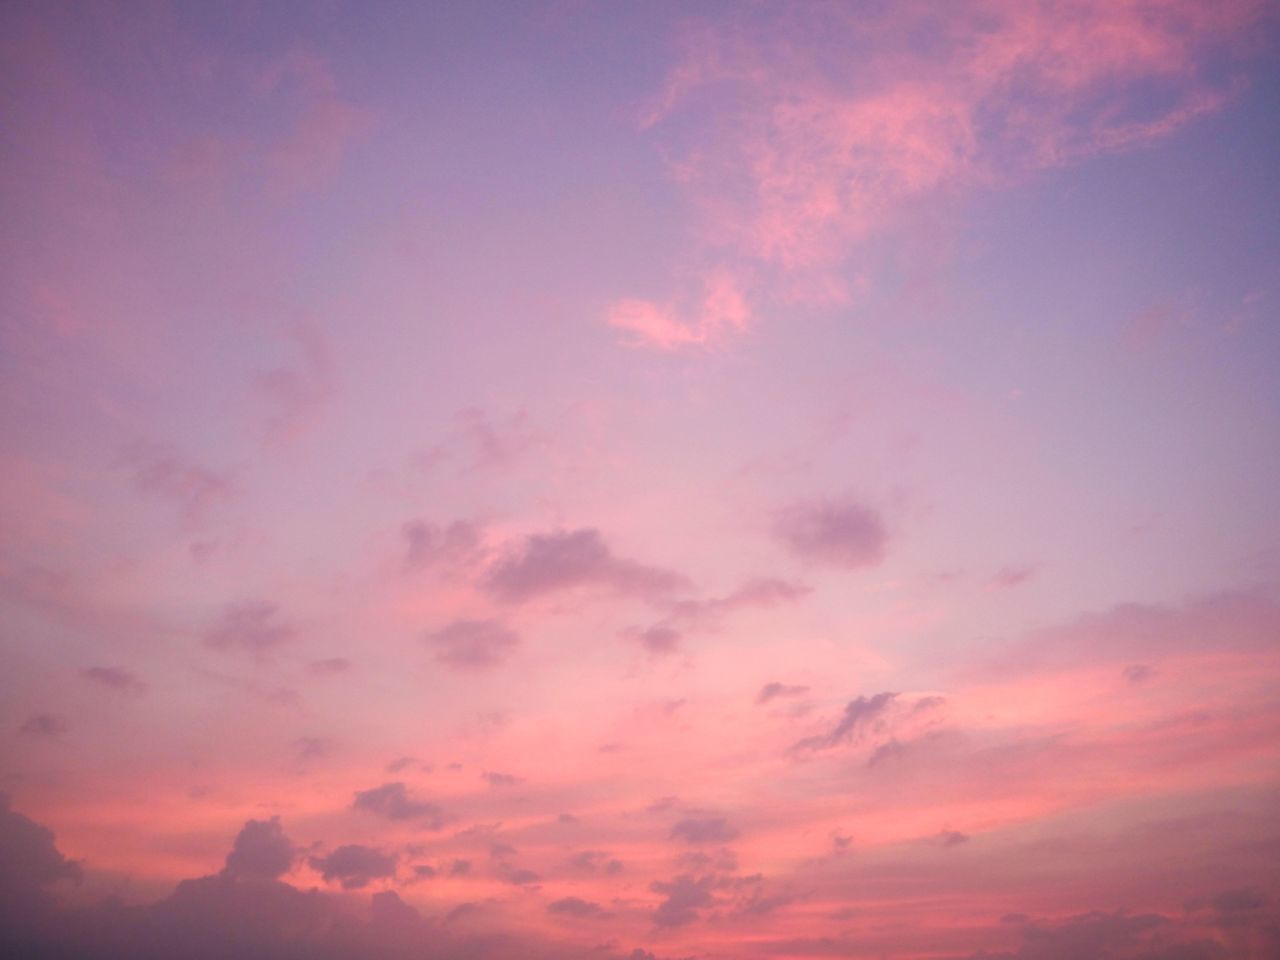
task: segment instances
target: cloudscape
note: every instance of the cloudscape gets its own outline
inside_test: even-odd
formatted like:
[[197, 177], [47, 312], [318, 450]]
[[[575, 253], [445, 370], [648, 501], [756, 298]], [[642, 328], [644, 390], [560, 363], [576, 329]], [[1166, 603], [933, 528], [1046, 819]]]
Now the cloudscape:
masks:
[[13, 0], [0, 8], [0, 954], [14, 958], [256, 960], [1278, 960], [1280, 934], [1280, 6], [1270, 0], [927, 0], [386, 3]]

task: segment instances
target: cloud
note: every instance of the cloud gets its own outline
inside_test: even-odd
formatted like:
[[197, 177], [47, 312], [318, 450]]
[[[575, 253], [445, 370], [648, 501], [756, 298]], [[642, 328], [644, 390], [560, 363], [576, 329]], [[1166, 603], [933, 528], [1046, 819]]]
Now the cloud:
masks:
[[714, 269], [703, 273], [701, 297], [692, 309], [681, 309], [670, 303], [663, 304], [641, 299], [622, 299], [612, 304], [607, 315], [607, 324], [630, 335], [626, 343], [635, 346], [648, 346], [670, 351], [686, 346], [711, 344], [745, 328], [750, 320], [752, 312], [744, 295], [741, 280], [728, 270]]
[[874, 729], [881, 721], [899, 694], [891, 692], [881, 692], [869, 698], [861, 696], [849, 702], [836, 726], [826, 733], [802, 739], [791, 748], [793, 753], [811, 752], [830, 749], [860, 737], [869, 729]]
[[59, 737], [67, 732], [68, 726], [64, 718], [58, 715], [43, 713], [29, 716], [19, 728], [19, 732], [28, 736], [48, 738]]
[[435, 660], [452, 667], [465, 670], [480, 670], [495, 667], [506, 659], [519, 644], [519, 636], [495, 620], [457, 620], [442, 629], [427, 635], [425, 641], [435, 652]]
[[278, 817], [274, 817], [269, 820], [248, 820], [235, 839], [233, 846], [226, 859], [223, 875], [239, 879], [262, 880], [276, 880], [291, 869], [296, 853], [295, 847], [286, 836]]
[[615, 556], [598, 531], [590, 527], [574, 530], [531, 535], [517, 548], [498, 561], [489, 571], [484, 582], [485, 589], [498, 600], [510, 603], [519, 603], [550, 594], [582, 587], [595, 587], [644, 598], [655, 598], [686, 588], [689, 582], [680, 574]]
[[680, 839], [690, 844], [728, 843], [738, 836], [739, 832], [722, 817], [693, 817], [680, 820], [670, 830], [670, 839]]
[[659, 138], [675, 178], [698, 213], [694, 269], [735, 291], [732, 310], [623, 299], [609, 309], [607, 321], [642, 343], [669, 350], [703, 343], [719, 333], [740, 329], [753, 311], [744, 278], [762, 276], [775, 299], [844, 303], [860, 289], [873, 239], [887, 232], [908, 206], [943, 192], [1007, 182], [1032, 170], [1072, 163], [1096, 154], [1134, 148], [1167, 136], [1224, 103], [1233, 89], [1222, 61], [1251, 51], [1247, 33], [1266, 5], [1254, 2], [1118, 4], [1102, 0], [1040, 4], [995, 1], [963, 4], [783, 5], [732, 18], [690, 17], [682, 34], [683, 55], [642, 117], [642, 126]]
[[635, 639], [650, 653], [657, 656], [671, 654], [678, 650], [683, 635], [673, 628], [662, 624], [657, 624], [635, 634]]
[[343, 889], [361, 889], [374, 880], [394, 877], [397, 858], [394, 854], [386, 854], [372, 847], [356, 844], [349, 844], [338, 847], [325, 857], [309, 857], [309, 864], [321, 873], [326, 882], [339, 881]]
[[316, 737], [301, 737], [295, 739], [292, 744], [297, 751], [299, 760], [311, 760], [318, 759], [328, 756], [332, 751], [333, 745], [331, 741], [326, 738]]
[[624, 868], [623, 863], [606, 852], [597, 850], [587, 850], [578, 852], [568, 860], [569, 867], [588, 872], [601, 872], [609, 875], [620, 873]]
[[774, 528], [775, 534], [792, 553], [804, 560], [853, 569], [875, 565], [882, 561], [887, 550], [888, 533], [879, 514], [867, 506], [851, 501], [815, 501], [795, 504], [779, 512]]
[[0, 870], [0, 944], [3, 944], [3, 929], [11, 924], [14, 930], [50, 908], [53, 903], [47, 888], [61, 881], [80, 879], [81, 869], [77, 864], [66, 859], [56, 848], [53, 833], [46, 827], [11, 809], [9, 795], [0, 793]]
[[229, 605], [224, 609], [218, 621], [204, 636], [205, 645], [218, 650], [239, 650], [260, 655], [294, 638], [295, 631], [289, 624], [279, 622], [278, 608], [275, 604], [261, 600], [249, 600]]
[[480, 776], [492, 787], [498, 788], [518, 785], [523, 782], [522, 778], [510, 774], [486, 771]]
[[437, 830], [443, 826], [446, 818], [440, 807], [432, 803], [411, 799], [404, 782], [389, 782], [378, 787], [356, 792], [352, 805], [353, 809], [369, 812], [390, 820], [422, 820], [422, 825], [430, 829]]
[[122, 668], [114, 667], [95, 666], [82, 669], [81, 675], [92, 682], [127, 694], [140, 695], [146, 691], [147, 685], [133, 673]]
[[765, 684], [758, 693], [755, 700], [756, 705], [763, 705], [779, 698], [792, 698], [804, 695], [809, 691], [809, 687], [802, 685], [787, 685], [776, 681]]
[[426, 569], [439, 564], [451, 564], [464, 562], [475, 554], [480, 542], [479, 532], [473, 524], [463, 521], [455, 521], [442, 528], [438, 525], [420, 520], [405, 522], [401, 529], [406, 548], [403, 567], [409, 571]]
[[321, 677], [331, 677], [349, 672], [352, 667], [351, 661], [345, 658], [336, 657], [311, 661], [307, 666], [307, 670], [312, 676]]
[[613, 916], [597, 903], [584, 900], [577, 897], [571, 896], [553, 901], [547, 905], [547, 909], [549, 913], [580, 919], [607, 919]]
[[713, 878], [709, 876], [698, 878], [682, 874], [669, 882], [658, 881], [651, 884], [650, 888], [653, 892], [665, 895], [665, 899], [659, 904], [653, 915], [654, 924], [659, 927], [675, 927], [687, 925], [698, 919], [700, 910], [713, 905], [715, 900], [712, 890]]
[[988, 673], [1014, 674], [1071, 668], [1083, 664], [1108, 664], [1140, 668], [1125, 678], [1135, 683], [1148, 678], [1156, 667], [1151, 661], [1203, 653], [1251, 655], [1274, 648], [1274, 638], [1280, 634], [1280, 605], [1266, 592], [1222, 592], [1176, 605], [1122, 604], [1100, 612], [1083, 615], [1061, 625], [1035, 631], [994, 656], [983, 668]]
[[328, 341], [320, 330], [309, 322], [296, 322], [283, 326], [282, 336], [293, 349], [297, 360], [292, 364], [282, 365], [258, 372], [252, 385], [267, 407], [266, 441], [278, 449], [290, 446], [316, 425], [323, 410], [337, 393], [333, 361]]
[[1023, 585], [1032, 579], [1037, 571], [1032, 567], [1023, 565], [1014, 567], [1006, 567], [997, 572], [988, 583], [988, 587], [992, 589], [1011, 589]]
[[235, 486], [229, 473], [216, 471], [204, 466], [190, 462], [165, 447], [141, 444], [125, 450], [124, 461], [131, 471], [134, 488], [140, 493], [166, 501], [176, 506], [182, 519], [193, 522], [202, 519], [211, 508], [230, 501], [234, 497]]

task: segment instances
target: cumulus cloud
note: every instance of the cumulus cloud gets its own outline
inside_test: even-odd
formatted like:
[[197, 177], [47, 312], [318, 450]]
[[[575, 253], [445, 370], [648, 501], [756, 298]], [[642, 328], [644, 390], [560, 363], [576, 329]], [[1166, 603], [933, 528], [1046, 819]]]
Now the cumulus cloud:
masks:
[[496, 620], [464, 620], [458, 620], [439, 630], [427, 635], [426, 642], [434, 651], [436, 660], [448, 666], [465, 670], [480, 670], [495, 667], [507, 658], [519, 644], [519, 636]]
[[378, 787], [356, 792], [352, 805], [353, 809], [369, 812], [390, 820], [420, 820], [423, 826], [433, 829], [440, 829], [444, 824], [446, 817], [440, 807], [435, 804], [411, 798], [404, 782], [389, 782]]
[[237, 879], [276, 880], [291, 869], [296, 853], [295, 847], [285, 834], [277, 816], [265, 821], [249, 820], [236, 837], [231, 851], [227, 856], [223, 874]]
[[838, 501], [811, 501], [794, 504], [780, 511], [775, 522], [774, 531], [779, 540], [796, 556], [807, 561], [854, 569], [875, 565], [883, 560], [887, 550], [888, 532], [880, 515], [870, 507], [850, 500]]
[[338, 847], [326, 856], [309, 858], [310, 866], [321, 873], [326, 882], [339, 881], [343, 889], [361, 889], [374, 880], [394, 877], [397, 859], [394, 854], [388, 854], [368, 846], [357, 844], [349, 844]]
[[218, 620], [206, 633], [204, 639], [206, 645], [216, 650], [238, 650], [260, 655], [292, 639], [296, 635], [293, 627], [281, 621], [278, 608], [275, 604], [261, 600], [249, 600], [229, 605], [224, 609]]
[[714, 878], [710, 876], [696, 878], [690, 875], [681, 875], [670, 881], [656, 881], [649, 886], [652, 891], [664, 895], [664, 899], [656, 909], [653, 915], [654, 924], [659, 927], [675, 927], [687, 925], [698, 919], [700, 910], [711, 906], [716, 902], [712, 891]]
[[792, 748], [793, 753], [811, 752], [830, 749], [861, 737], [882, 722], [887, 712], [899, 694], [891, 692], [883, 692], [870, 697], [860, 696], [848, 703], [841, 717], [834, 727], [826, 733], [805, 738], [797, 742]]
[[590, 528], [531, 535], [492, 566], [485, 577], [484, 586], [491, 595], [504, 602], [517, 603], [580, 587], [593, 587], [645, 598], [659, 597], [687, 588], [688, 580], [678, 573], [616, 556], [597, 530]]
[[0, 880], [0, 946], [4, 941], [4, 928], [14, 929], [29, 922], [53, 905], [47, 889], [60, 881], [80, 879], [81, 871], [77, 864], [66, 859], [56, 848], [53, 833], [46, 827], [11, 809], [9, 795], [0, 792]]

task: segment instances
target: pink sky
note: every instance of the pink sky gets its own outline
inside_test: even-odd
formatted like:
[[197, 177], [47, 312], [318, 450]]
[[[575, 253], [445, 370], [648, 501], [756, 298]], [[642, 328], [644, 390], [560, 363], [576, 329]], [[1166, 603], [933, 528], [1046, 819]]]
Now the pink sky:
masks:
[[850, 3], [8, 3], [0, 14], [0, 239], [0, 947], [19, 956], [683, 960], [844, 957], [884, 960], [1271, 960], [1280, 954], [1280, 188], [1280, 9], [1265, 0], [984, 0]]

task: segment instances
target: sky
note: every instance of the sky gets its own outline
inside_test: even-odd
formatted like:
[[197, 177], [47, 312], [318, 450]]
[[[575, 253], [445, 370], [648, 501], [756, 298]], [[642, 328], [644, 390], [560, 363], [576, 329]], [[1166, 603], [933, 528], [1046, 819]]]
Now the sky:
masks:
[[1280, 6], [1264, 0], [849, 0], [845, 2], [87, 3], [15, 1], [0, 11], [0, 946], [13, 957], [467, 960], [1276, 960], [1280, 945]]

